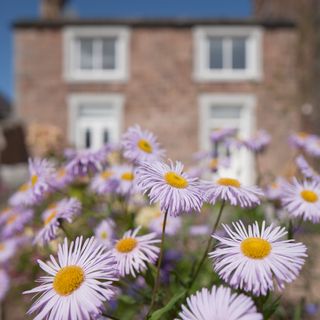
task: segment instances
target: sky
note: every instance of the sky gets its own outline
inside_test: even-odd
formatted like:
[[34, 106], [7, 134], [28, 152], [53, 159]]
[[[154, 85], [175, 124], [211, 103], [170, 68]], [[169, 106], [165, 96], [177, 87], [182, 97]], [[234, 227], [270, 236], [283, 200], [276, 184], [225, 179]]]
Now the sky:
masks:
[[[150, 18], [155, 17], [223, 17], [240, 18], [249, 16], [251, 12], [250, 0], [71, 0], [68, 6], [68, 10], [75, 13], [80, 17], [88, 18], [99, 17], [146, 17]], [[14, 90], [13, 45], [13, 33], [11, 28], [12, 22], [22, 18], [37, 18], [39, 15], [39, 4], [40, 0], [1, 0], [0, 9], [0, 92], [10, 99], [14, 101]]]

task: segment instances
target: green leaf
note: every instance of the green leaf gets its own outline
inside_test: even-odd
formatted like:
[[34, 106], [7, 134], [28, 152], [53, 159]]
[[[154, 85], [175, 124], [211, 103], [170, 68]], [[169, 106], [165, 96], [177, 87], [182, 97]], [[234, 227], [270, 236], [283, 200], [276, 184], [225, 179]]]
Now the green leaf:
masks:
[[183, 298], [186, 292], [185, 290], [179, 293], [178, 293], [172, 297], [170, 301], [166, 304], [166, 306], [162, 308], [157, 310], [151, 315], [150, 320], [157, 320], [162, 319], [162, 317], [165, 313], [169, 312], [180, 299]]

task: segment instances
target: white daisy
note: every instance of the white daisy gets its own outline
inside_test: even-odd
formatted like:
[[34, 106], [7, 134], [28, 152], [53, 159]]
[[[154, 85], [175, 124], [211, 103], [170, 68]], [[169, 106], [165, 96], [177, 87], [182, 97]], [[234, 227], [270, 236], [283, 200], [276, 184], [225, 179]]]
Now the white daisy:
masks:
[[39, 281], [41, 285], [31, 290], [24, 292], [25, 294], [34, 293], [39, 296], [27, 313], [36, 313], [34, 320], [48, 319], [61, 320], [71, 319], [78, 320], [90, 319], [94, 315], [100, 314], [104, 302], [110, 299], [115, 292], [111, 282], [116, 280], [114, 259], [110, 252], [106, 252], [102, 246], [97, 244], [96, 240], [93, 237], [83, 242], [82, 236], [78, 238], [68, 246], [68, 242], [65, 238], [63, 245], [59, 245], [58, 252], [58, 262], [52, 255], [47, 263], [40, 260], [38, 262], [41, 268], [50, 275], [41, 277]]
[[161, 240], [155, 239], [156, 235], [155, 233], [151, 233], [141, 236], [136, 236], [140, 229], [140, 227], [134, 230], [130, 230], [125, 233], [122, 239], [118, 240], [115, 245], [113, 250], [112, 250], [118, 264], [118, 269], [121, 276], [129, 275], [130, 273], [134, 278], [136, 274], [141, 272], [147, 268], [147, 263], [154, 264], [157, 259], [160, 250], [155, 244], [160, 242]]
[[0, 263], [4, 263], [6, 262], [15, 254], [17, 246], [17, 240], [13, 238], [9, 239], [0, 241]]
[[138, 124], [129, 128], [126, 133], [124, 133], [122, 140], [122, 145], [124, 149], [123, 153], [124, 157], [134, 162], [148, 161], [149, 162], [162, 158], [164, 154], [164, 150], [160, 148], [160, 146], [154, 134], [147, 130], [142, 130]]
[[297, 179], [293, 179], [292, 183], [288, 183], [283, 185], [282, 191], [282, 195], [281, 200], [284, 207], [289, 213], [292, 217], [303, 217], [304, 220], [309, 220], [315, 223], [320, 223], [320, 183], [315, 181], [303, 181], [301, 184]]
[[279, 240], [287, 234], [286, 229], [279, 226], [275, 227], [271, 225], [267, 227], [263, 221], [261, 229], [257, 222], [246, 228], [240, 220], [240, 222], [233, 223], [233, 231], [228, 225], [223, 225], [227, 235], [226, 237], [221, 237], [217, 235], [212, 236], [219, 241], [217, 248], [208, 255], [214, 259], [213, 265], [215, 270], [223, 280], [227, 282], [231, 287], [251, 292], [255, 295], [265, 295], [276, 288], [280, 290], [284, 288], [285, 283], [290, 283], [297, 277], [305, 261], [306, 253], [306, 247], [301, 243], [295, 243], [294, 240]]
[[74, 217], [80, 214], [81, 210], [81, 203], [75, 198], [71, 198], [69, 199], [63, 199], [56, 203], [52, 203], [43, 213], [42, 216], [43, 226], [36, 236], [34, 242], [43, 245], [56, 238], [58, 230], [62, 221], [64, 220], [70, 223], [73, 221]]
[[187, 305], [182, 305], [182, 310], [179, 314], [180, 320], [262, 320], [263, 318], [262, 314], [258, 313], [256, 308], [252, 299], [243, 294], [232, 293], [231, 289], [222, 286], [220, 287], [213, 286], [210, 292], [206, 287], [197, 292], [187, 299]]
[[103, 245], [106, 249], [108, 249], [112, 247], [112, 243], [114, 236], [114, 231], [115, 225], [114, 221], [110, 219], [108, 219], [101, 221], [101, 222], [96, 228], [94, 232], [95, 232], [95, 236], [99, 243]]
[[248, 187], [241, 184], [239, 180], [232, 178], [221, 177], [215, 183], [207, 183], [206, 186], [205, 199], [210, 203], [215, 204], [217, 200], [221, 199], [230, 202], [230, 204], [234, 206], [249, 207], [255, 206], [260, 204], [260, 198], [263, 194], [262, 190], [255, 186]]

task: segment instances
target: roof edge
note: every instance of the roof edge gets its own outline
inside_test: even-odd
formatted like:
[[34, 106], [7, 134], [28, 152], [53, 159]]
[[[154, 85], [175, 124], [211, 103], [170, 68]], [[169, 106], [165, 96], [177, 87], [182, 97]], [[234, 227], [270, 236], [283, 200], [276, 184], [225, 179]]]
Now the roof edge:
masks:
[[188, 28], [197, 25], [225, 25], [262, 26], [266, 28], [292, 28], [297, 25], [292, 21], [286, 20], [266, 20], [244, 19], [224, 19], [202, 18], [123, 18], [87, 19], [79, 18], [75, 19], [67, 18], [62, 18], [55, 20], [33, 19], [22, 19], [18, 20], [13, 23], [13, 28], [17, 29], [30, 28], [42, 29], [45, 28], [61, 28], [67, 26], [85, 26], [92, 25], [96, 26], [103, 25], [126, 25], [134, 27], [144, 27], [161, 28], [165, 27]]

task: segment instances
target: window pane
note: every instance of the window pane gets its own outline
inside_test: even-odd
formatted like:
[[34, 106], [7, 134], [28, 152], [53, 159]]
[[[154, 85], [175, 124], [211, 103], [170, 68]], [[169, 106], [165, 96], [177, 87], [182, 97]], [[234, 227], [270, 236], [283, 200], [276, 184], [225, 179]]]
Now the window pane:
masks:
[[86, 128], [85, 135], [85, 148], [90, 148], [91, 146], [91, 132], [89, 128], [87, 130]]
[[240, 119], [240, 116], [242, 108], [240, 106], [232, 105], [224, 105], [218, 106], [220, 105], [215, 105], [210, 108], [210, 118], [213, 119], [223, 119], [228, 120], [235, 119]]
[[115, 53], [116, 39], [114, 38], [104, 38], [106, 39], [102, 39], [102, 68], [105, 69], [115, 69], [116, 66], [114, 65], [116, 64], [115, 59], [116, 54]]
[[222, 38], [214, 38], [210, 37], [209, 40], [209, 68], [212, 69], [222, 69], [223, 67], [223, 42]]
[[94, 68], [93, 67], [93, 41], [92, 39], [88, 39], [82, 38], [83, 39], [79, 39], [80, 55], [80, 69], [85, 69], [85, 70]]
[[109, 130], [108, 129], [104, 129], [103, 134], [103, 143], [105, 144], [109, 142]]
[[246, 67], [246, 38], [244, 37], [239, 37], [237, 38], [233, 38], [232, 41], [232, 68], [235, 69], [245, 69]]

